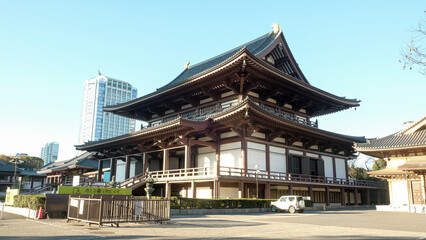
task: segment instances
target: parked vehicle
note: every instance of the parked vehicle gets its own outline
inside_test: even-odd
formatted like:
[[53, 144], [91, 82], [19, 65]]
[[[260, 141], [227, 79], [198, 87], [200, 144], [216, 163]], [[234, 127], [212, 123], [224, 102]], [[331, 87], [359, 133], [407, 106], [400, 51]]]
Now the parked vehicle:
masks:
[[281, 196], [277, 201], [271, 202], [271, 210], [272, 212], [276, 212], [282, 210], [289, 211], [293, 215], [296, 211], [302, 214], [305, 208], [305, 204], [304, 197], [302, 196], [294, 195], [290, 195], [288, 196]]

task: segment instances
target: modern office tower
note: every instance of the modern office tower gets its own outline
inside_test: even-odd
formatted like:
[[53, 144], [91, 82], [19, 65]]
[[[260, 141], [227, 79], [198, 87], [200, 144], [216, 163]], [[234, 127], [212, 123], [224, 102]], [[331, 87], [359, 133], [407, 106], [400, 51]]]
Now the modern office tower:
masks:
[[82, 144], [89, 141], [95, 141], [114, 137], [135, 131], [135, 120], [109, 113], [103, 111], [104, 107], [114, 105], [133, 100], [137, 97], [137, 89], [127, 82], [122, 81], [105, 76], [98, 72], [98, 76], [85, 81], [84, 86], [84, 92], [80, 132], [79, 143]]
[[41, 157], [44, 161], [44, 165], [46, 165], [57, 160], [58, 159], [59, 143], [57, 142], [49, 142], [51, 143], [46, 143], [44, 147], [42, 148], [41, 153]]

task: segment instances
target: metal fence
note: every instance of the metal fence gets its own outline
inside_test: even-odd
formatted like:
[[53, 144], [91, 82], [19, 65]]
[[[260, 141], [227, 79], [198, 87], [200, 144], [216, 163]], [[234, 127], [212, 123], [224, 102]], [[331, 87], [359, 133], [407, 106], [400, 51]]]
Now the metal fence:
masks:
[[133, 222], [144, 223], [142, 222], [164, 223], [170, 220], [170, 200], [160, 199], [146, 199], [130, 197], [123, 197], [115, 196], [109, 197], [101, 196], [100, 198], [84, 197], [71, 197], [70, 195], [68, 205], [68, 212], [67, 217], [68, 221], [75, 220], [89, 223], [89, 225], [93, 224], [97, 224], [100, 226], [104, 224], [114, 224], [118, 227], [120, 223]]

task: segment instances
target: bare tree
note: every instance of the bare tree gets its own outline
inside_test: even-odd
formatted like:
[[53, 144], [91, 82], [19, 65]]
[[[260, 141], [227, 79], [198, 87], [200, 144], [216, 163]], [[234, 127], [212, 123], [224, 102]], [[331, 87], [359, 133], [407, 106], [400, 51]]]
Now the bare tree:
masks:
[[[426, 50], [425, 46], [426, 38], [426, 17], [423, 17], [420, 21], [417, 27], [413, 28], [412, 33], [413, 31], [412, 40], [408, 43], [406, 47], [401, 53], [403, 57], [400, 61], [403, 65], [403, 69], [407, 68], [412, 69], [417, 69], [421, 74], [426, 75]], [[424, 11], [424, 12], [426, 16], [426, 11]]]

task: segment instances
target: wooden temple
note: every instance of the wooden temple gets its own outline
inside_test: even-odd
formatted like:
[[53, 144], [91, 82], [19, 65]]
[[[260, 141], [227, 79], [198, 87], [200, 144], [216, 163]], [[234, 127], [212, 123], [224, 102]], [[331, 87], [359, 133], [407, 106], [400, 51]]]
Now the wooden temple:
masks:
[[385, 187], [381, 182], [359, 181], [348, 178], [347, 160], [354, 158], [353, 142], [365, 142], [365, 137], [353, 137], [322, 130], [312, 118], [359, 106], [359, 101], [336, 96], [311, 85], [303, 74], [289, 48], [279, 25], [274, 24], [272, 31], [254, 40], [203, 62], [193, 65], [186, 64], [184, 71], [168, 84], [151, 93], [129, 102], [107, 107], [105, 111], [146, 122], [147, 126], [139, 131], [117, 137], [76, 146], [78, 150], [93, 152], [99, 161], [99, 170], [105, 161], [111, 161], [111, 175], [116, 177], [120, 187], [132, 188], [135, 194], [143, 194], [144, 180], [149, 170], [155, 179], [155, 194], [168, 197], [176, 195], [195, 198], [275, 198], [287, 194], [298, 194], [311, 197], [315, 202], [328, 205], [367, 204], [371, 203], [370, 192], [384, 191]]
[[402, 130], [388, 136], [356, 145], [356, 150], [361, 153], [386, 160], [387, 164], [385, 169], [369, 172], [370, 175], [387, 180], [388, 182], [390, 206], [380, 208], [383, 210], [396, 211], [425, 212], [426, 208], [425, 202], [426, 196], [426, 114], [421, 118], [414, 122], [406, 122]]

